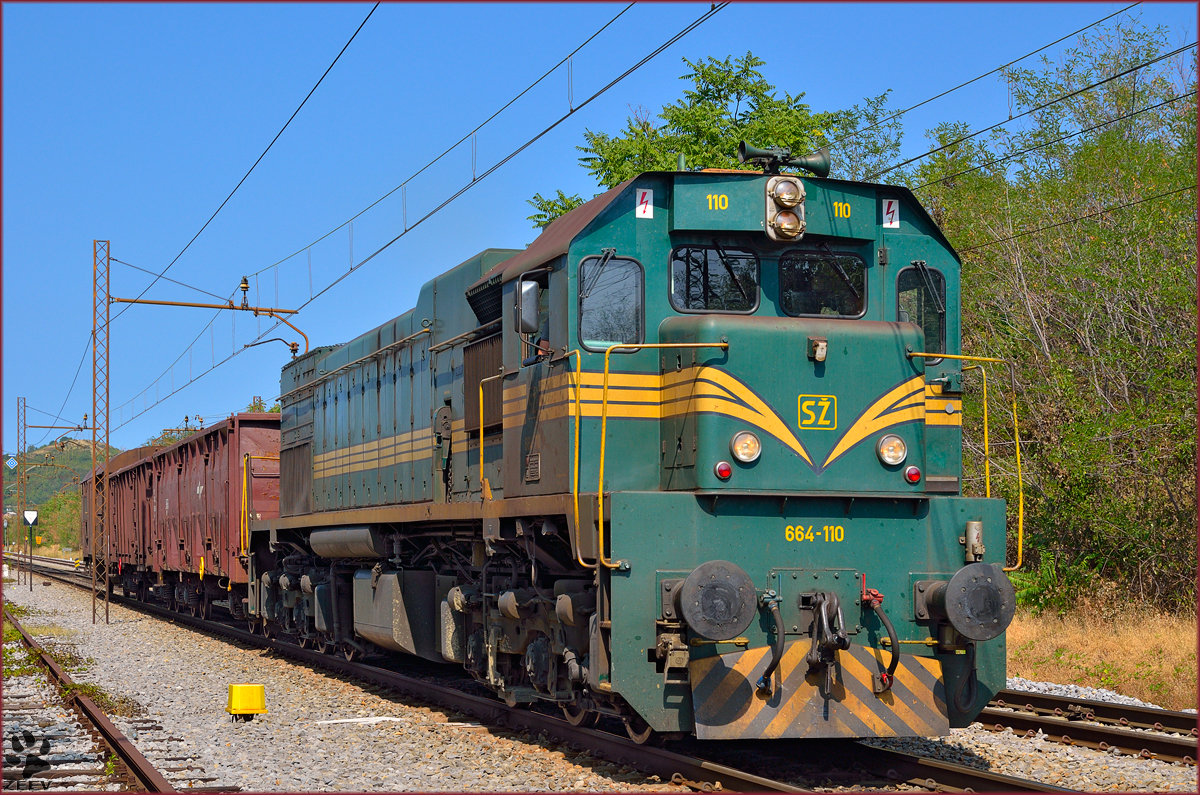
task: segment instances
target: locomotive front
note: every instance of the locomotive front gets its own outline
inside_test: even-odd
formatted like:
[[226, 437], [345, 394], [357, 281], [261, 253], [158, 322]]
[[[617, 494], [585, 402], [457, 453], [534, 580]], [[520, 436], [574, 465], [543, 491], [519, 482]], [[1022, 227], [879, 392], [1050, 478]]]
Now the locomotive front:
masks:
[[1005, 682], [1004, 633], [1016, 603], [1004, 571], [1005, 507], [1001, 500], [961, 497], [961, 379], [959, 320], [959, 261], [913, 196], [903, 189], [775, 173], [764, 174], [710, 172], [642, 175], [627, 190], [630, 207], [582, 239], [576, 286], [576, 325], [583, 354], [585, 415], [598, 415], [603, 450], [594, 477], [602, 479], [604, 550], [599, 562], [601, 615], [596, 646], [610, 653], [593, 674], [596, 692], [615, 691], [657, 732], [685, 731], [704, 739], [936, 735], [966, 724]]

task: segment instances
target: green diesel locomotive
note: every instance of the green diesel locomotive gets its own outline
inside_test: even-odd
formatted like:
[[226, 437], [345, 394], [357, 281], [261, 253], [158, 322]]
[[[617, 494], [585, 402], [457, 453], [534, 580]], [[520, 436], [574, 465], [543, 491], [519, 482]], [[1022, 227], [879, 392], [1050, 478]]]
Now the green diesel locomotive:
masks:
[[487, 250], [424, 284], [414, 309], [342, 346], [319, 348], [283, 369], [279, 518], [251, 524], [246, 614], [254, 627], [349, 656], [391, 651], [463, 667], [509, 703], [554, 702], [575, 725], [615, 715], [636, 741], [683, 732], [703, 739], [938, 735], [969, 722], [1005, 682], [1004, 635], [1016, 599], [1002, 567], [1006, 546], [1004, 501], [962, 497], [960, 266], [955, 252], [908, 189], [828, 179], [828, 155], [791, 160], [786, 151], [742, 149], [763, 170], [642, 173], [556, 220], [525, 250]]

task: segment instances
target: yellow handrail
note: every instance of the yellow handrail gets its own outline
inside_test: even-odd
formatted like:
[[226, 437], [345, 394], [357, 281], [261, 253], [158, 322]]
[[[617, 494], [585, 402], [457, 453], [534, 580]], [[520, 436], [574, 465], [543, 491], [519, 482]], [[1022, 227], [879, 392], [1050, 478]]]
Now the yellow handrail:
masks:
[[574, 439], [573, 470], [573, 483], [572, 490], [574, 514], [575, 555], [577, 563], [583, 568], [598, 569], [598, 563], [587, 563], [582, 559], [581, 550], [581, 537], [579, 509], [579, 446], [581, 403], [581, 350], [575, 349], [568, 353], [564, 358], [568, 359], [573, 355], [576, 359], [575, 381]]
[[[1012, 363], [1005, 359], [937, 353], [916, 352], [907, 354], [910, 359], [915, 357], [998, 363], [1008, 365], [1012, 395], [1012, 412], [1014, 427], [1015, 461], [1018, 484], [1018, 556], [1016, 564], [1010, 567], [1003, 567], [1003, 571], [1008, 572], [1018, 570], [1023, 564], [1023, 481], [1020, 454], [1020, 442], [1017, 410], [1015, 369]], [[987, 491], [990, 497], [990, 485]], [[985, 412], [986, 410], [986, 393], [985, 395]]]
[[243, 457], [242, 484], [241, 524], [239, 536], [241, 549], [240, 555], [245, 557], [249, 543], [249, 522], [248, 515], [249, 503], [248, 494], [250, 481], [252, 474], [250, 460], [279, 460], [279, 456], [259, 455], [253, 455], [246, 452]]
[[484, 400], [483, 385], [487, 382], [503, 377], [505, 373], [501, 373], [481, 379], [479, 383], [479, 445], [481, 500], [492, 500], [490, 484], [484, 477]]
[[603, 506], [606, 439], [607, 401], [609, 378], [610, 354], [617, 349], [639, 350], [643, 349], [696, 348], [719, 348], [727, 350], [730, 345], [726, 342], [719, 343], [676, 343], [638, 344], [618, 344], [610, 346], [605, 350], [601, 415], [601, 437], [599, 467], [597, 531], [597, 562], [609, 569], [622, 568], [622, 561], [613, 562], [604, 557], [604, 513]]
[[970, 370], [979, 370], [982, 376], [983, 406], [983, 426], [985, 461], [985, 497], [990, 499], [990, 455], [988, 409], [987, 386], [987, 373], [983, 365], [969, 365], [962, 368], [964, 372]]

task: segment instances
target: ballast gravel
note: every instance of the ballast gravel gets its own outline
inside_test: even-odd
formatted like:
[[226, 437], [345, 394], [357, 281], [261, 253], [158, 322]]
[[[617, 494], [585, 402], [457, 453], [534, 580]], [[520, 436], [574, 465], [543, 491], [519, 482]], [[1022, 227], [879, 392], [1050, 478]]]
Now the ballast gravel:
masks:
[[[1158, 705], [1132, 697], [1123, 695], [1107, 689], [1069, 684], [1061, 684], [1029, 680], [1018, 677], [1009, 677], [1006, 682], [1007, 689], [1012, 690], [1106, 702], [1130, 706], [1138, 706], [1156, 709], [1163, 709]], [[1196, 713], [1196, 709], [1186, 709], [1180, 711]]]
[[[186, 758], [206, 772], [203, 787], [236, 787], [246, 791], [648, 791], [689, 792], [622, 766], [540, 740], [480, 726], [464, 716], [407, 702], [383, 689], [302, 667], [266, 652], [203, 635], [186, 628], [111, 604], [109, 625], [91, 622], [91, 597], [87, 593], [57, 582], [50, 587], [5, 590], [5, 598], [41, 611], [37, 621], [76, 631], [77, 653], [95, 660], [82, 680], [136, 700], [167, 732], [139, 733], [135, 721], [114, 721], [149, 758], [161, 757], [165, 740], [176, 758]], [[268, 713], [248, 722], [233, 722], [225, 710], [229, 683], [265, 684]]]
[[[382, 689], [299, 666], [261, 650], [245, 647], [113, 605], [110, 625], [92, 624], [90, 595], [57, 582], [31, 592], [7, 588], [6, 597], [44, 612], [38, 619], [77, 631], [77, 652], [95, 661], [84, 680], [134, 699], [147, 710], [142, 720], [154, 719], [167, 731], [171, 752], [205, 770], [204, 787], [236, 787], [246, 791], [688, 791], [628, 769], [542, 741], [484, 727], [455, 714], [410, 703]], [[1196, 791], [1196, 767], [1124, 756], [986, 730], [978, 723], [941, 738], [870, 740], [864, 742], [1083, 791]], [[264, 683], [269, 713], [246, 723], [233, 723], [225, 711], [228, 683]], [[162, 732], [139, 734], [135, 720], [117, 723], [149, 757], [162, 755]], [[1012, 680], [1010, 689], [1059, 688], [1040, 690], [1096, 699], [1096, 689]]]

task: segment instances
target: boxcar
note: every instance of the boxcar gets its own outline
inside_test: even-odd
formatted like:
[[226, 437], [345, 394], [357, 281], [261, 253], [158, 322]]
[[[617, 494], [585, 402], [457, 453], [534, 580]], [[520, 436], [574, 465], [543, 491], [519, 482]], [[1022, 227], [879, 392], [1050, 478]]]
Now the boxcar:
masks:
[[[108, 485], [109, 553], [113, 584], [144, 598], [155, 595], [174, 605], [207, 614], [214, 603], [228, 605], [230, 593], [236, 585], [244, 590], [247, 577], [248, 522], [278, 516], [279, 488], [279, 413], [240, 413], [220, 421], [172, 445], [125, 452], [110, 460]], [[91, 552], [91, 513], [92, 476], [83, 481], [82, 541], [85, 555]], [[240, 616], [241, 601], [230, 606]]]

